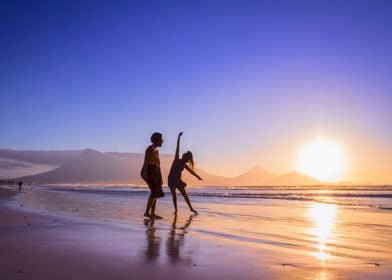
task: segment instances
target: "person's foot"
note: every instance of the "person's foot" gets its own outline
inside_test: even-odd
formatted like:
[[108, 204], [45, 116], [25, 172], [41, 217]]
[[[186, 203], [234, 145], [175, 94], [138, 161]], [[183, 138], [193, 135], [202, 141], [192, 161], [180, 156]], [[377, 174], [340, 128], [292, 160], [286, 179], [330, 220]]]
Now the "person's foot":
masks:
[[198, 214], [198, 212], [192, 208], [192, 209], [189, 210], [193, 212], [193, 213]]
[[160, 216], [155, 214], [152, 214], [151, 217], [155, 219], [164, 219]]
[[144, 215], [146, 217], [151, 218], [151, 215], [149, 213], [145, 212]]

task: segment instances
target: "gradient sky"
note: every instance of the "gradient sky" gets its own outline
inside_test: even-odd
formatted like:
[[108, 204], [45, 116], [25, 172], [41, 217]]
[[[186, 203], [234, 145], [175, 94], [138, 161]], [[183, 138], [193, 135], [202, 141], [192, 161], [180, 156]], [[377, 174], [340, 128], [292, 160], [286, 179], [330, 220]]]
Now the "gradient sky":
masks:
[[1, 1], [0, 8], [0, 124], [1, 130], [0, 147], [19, 149], [79, 149], [89, 147], [104, 151], [145, 152], [151, 132], [162, 131], [165, 141], [161, 153], [174, 153], [177, 132], [184, 130], [183, 147], [194, 151], [197, 162], [204, 168], [218, 174], [235, 175], [257, 164], [279, 173], [295, 169], [295, 157], [300, 145], [321, 134], [344, 145], [350, 161], [349, 171], [344, 179], [358, 181], [392, 182], [392, 53], [392, 1], [247, 1], [243, 0], [233, 1], [50, 1]]

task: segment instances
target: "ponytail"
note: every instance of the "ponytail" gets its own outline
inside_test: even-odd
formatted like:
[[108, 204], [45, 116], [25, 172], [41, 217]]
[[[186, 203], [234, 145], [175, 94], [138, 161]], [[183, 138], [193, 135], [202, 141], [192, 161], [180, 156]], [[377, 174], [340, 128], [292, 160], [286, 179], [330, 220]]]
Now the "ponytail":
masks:
[[193, 154], [189, 151], [186, 152], [186, 153], [189, 158], [189, 162], [190, 162], [189, 164], [191, 169], [193, 170], [194, 169], [194, 165]]

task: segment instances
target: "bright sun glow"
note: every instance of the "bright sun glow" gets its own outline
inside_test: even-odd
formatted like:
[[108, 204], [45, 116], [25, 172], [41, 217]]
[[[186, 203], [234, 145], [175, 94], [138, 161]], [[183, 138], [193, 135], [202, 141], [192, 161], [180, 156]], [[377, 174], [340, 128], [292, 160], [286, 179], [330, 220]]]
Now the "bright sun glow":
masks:
[[308, 143], [300, 148], [298, 156], [298, 162], [297, 167], [300, 172], [326, 182], [336, 182], [342, 179], [346, 168], [346, 157], [341, 145], [333, 141], [320, 137]]

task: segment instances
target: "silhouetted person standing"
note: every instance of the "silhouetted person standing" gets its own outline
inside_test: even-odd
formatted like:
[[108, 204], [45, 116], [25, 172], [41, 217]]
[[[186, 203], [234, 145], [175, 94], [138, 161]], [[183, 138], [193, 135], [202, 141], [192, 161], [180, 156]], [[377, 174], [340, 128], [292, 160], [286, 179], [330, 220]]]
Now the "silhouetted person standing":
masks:
[[199, 175], [195, 173], [193, 169], [194, 167], [193, 154], [189, 151], [183, 154], [181, 158], [179, 158], [179, 153], [180, 139], [183, 133], [182, 131], [178, 136], [177, 141], [177, 145], [174, 160], [171, 167], [168, 178], [168, 185], [170, 189], [172, 196], [174, 206], [175, 210], [175, 213], [177, 213], [177, 198], [176, 189], [178, 189], [183, 196], [185, 200], [191, 211], [197, 214], [196, 210], [194, 210], [185, 189], [187, 185], [181, 178], [182, 171], [185, 169], [194, 176], [200, 180], [203, 180]]
[[149, 196], [144, 216], [152, 218], [163, 218], [155, 214], [156, 202], [157, 198], [165, 196], [162, 190], [162, 178], [160, 166], [160, 162], [159, 153], [157, 148], [162, 146], [163, 142], [162, 135], [161, 133], [156, 132], [152, 134], [151, 139], [152, 144], [146, 149], [145, 154], [144, 162], [141, 173], [141, 177], [145, 180], [149, 187], [151, 192], [150, 196]]

